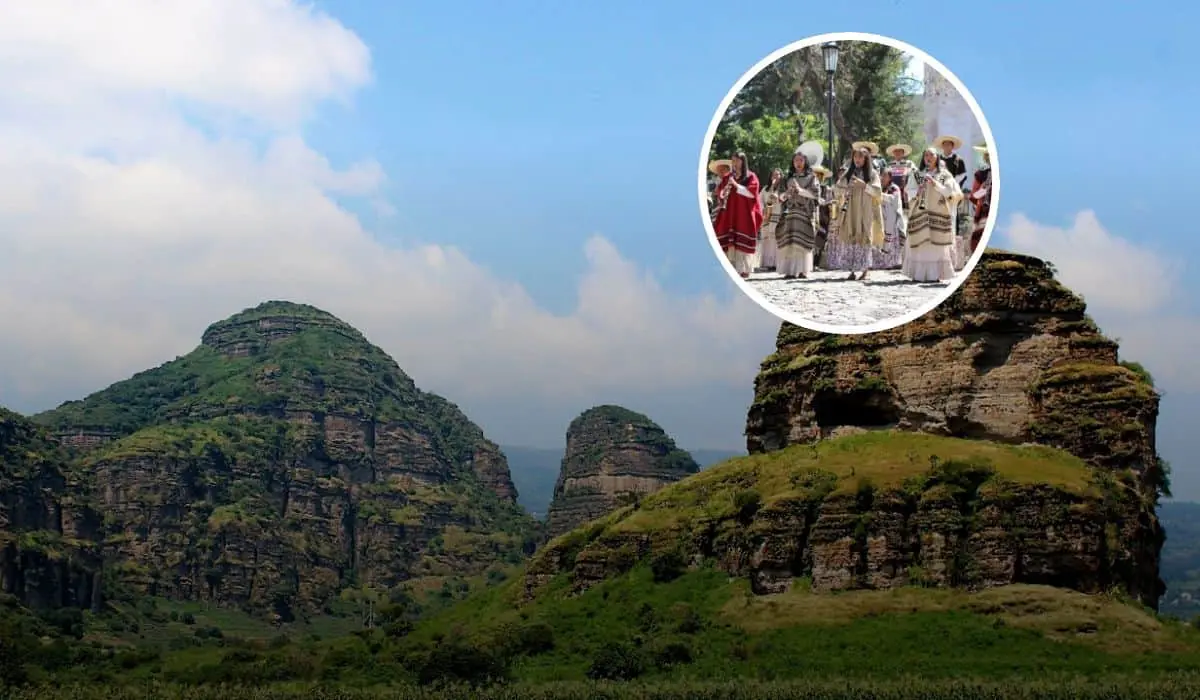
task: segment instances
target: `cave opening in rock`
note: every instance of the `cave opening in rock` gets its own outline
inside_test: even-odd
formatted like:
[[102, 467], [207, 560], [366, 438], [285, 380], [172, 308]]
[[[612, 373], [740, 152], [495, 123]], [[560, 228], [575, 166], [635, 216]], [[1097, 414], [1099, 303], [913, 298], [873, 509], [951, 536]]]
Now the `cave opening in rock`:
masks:
[[821, 392], [814, 396], [812, 407], [817, 425], [822, 428], [831, 428], [839, 426], [855, 426], [867, 428], [885, 427], [897, 424], [900, 418], [900, 410], [891, 396], [876, 389], [860, 389], [847, 392]]
[[976, 335], [971, 340], [978, 344], [978, 350], [972, 360], [973, 366], [981, 373], [986, 373], [991, 370], [1006, 365], [1015, 346], [1030, 337], [1029, 331], [1011, 320], [992, 324], [988, 333]]

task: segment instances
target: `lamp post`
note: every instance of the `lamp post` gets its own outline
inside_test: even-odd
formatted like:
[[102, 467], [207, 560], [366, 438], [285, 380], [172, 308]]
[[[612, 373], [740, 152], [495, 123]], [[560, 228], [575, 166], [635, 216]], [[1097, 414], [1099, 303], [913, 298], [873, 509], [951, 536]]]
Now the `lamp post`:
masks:
[[829, 141], [828, 146], [831, 170], [836, 174], [837, 168], [835, 161], [833, 108], [835, 96], [834, 87], [834, 77], [837, 68], [839, 49], [837, 42], [826, 42], [821, 47], [822, 54], [827, 77], [827, 116]]

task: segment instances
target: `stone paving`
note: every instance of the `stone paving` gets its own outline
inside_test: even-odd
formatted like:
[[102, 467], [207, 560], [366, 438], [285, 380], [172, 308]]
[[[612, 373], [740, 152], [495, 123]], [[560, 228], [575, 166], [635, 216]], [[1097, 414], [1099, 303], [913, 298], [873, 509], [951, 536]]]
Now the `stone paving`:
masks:
[[748, 280], [752, 286], [778, 309], [815, 322], [830, 325], [862, 326], [900, 316], [929, 302], [945, 292], [949, 282], [928, 283], [915, 282], [896, 271], [888, 270], [871, 270], [866, 281], [847, 281], [848, 272], [817, 270], [806, 279], [785, 280], [775, 272], [755, 272]]

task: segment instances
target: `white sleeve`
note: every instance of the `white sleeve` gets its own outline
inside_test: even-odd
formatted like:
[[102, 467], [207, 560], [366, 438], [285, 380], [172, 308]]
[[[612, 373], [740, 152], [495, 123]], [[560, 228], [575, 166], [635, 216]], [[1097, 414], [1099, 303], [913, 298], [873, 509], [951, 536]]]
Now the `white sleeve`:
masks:
[[747, 188], [740, 184], [735, 185], [736, 193], [742, 196], [749, 198], [753, 198], [753, 196]]

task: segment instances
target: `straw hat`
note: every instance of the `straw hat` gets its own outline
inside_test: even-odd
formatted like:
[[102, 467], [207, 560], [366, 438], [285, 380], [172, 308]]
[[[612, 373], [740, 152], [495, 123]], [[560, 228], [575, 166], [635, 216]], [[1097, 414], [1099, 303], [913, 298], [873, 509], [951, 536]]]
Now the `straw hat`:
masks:
[[710, 162], [708, 166], [709, 171], [715, 174], [719, 174], [719, 170], [722, 166], [728, 169], [732, 169], [732, 159], [722, 159]]
[[973, 149], [977, 152], [985, 154], [989, 153], [989, 150], [986, 144], [982, 145], [974, 146]]
[[940, 148], [946, 140], [953, 143], [952, 150], [958, 150], [963, 144], [963, 140], [955, 136], [947, 135], [941, 135], [936, 138], [934, 142], [935, 145]]
[[[904, 158], [912, 153], [912, 147], [907, 144], [893, 144], [886, 149], [886, 153], [897, 158]], [[900, 155], [896, 156], [895, 153], [896, 150], [901, 151]]]
[[829, 169], [820, 165], [818, 165], [811, 168], [814, 173], [819, 177], [823, 179], [827, 177], [832, 174]]
[[876, 143], [867, 141], [857, 141], [852, 144], [852, 149], [857, 150], [864, 147], [873, 156], [879, 155], [879, 147]]

